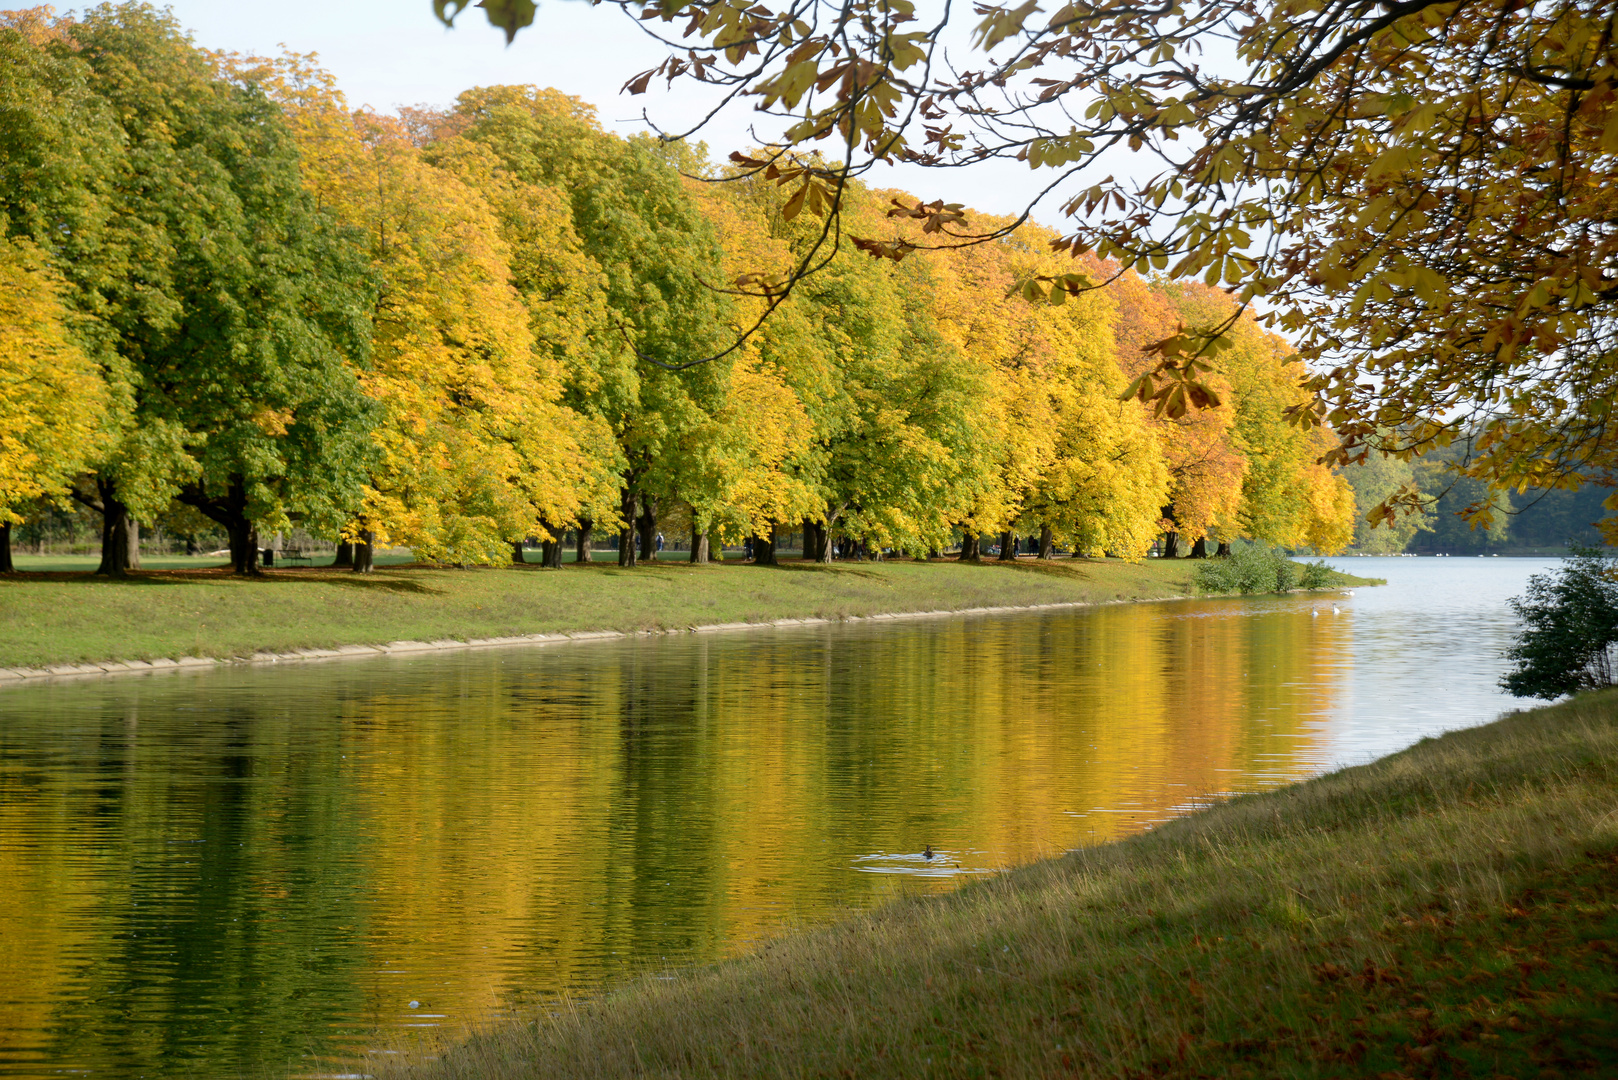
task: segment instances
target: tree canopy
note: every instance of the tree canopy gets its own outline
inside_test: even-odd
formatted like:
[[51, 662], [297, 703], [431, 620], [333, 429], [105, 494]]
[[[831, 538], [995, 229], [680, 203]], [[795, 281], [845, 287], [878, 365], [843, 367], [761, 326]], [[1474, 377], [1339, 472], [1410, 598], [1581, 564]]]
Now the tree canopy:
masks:
[[[1247, 309], [1287, 334], [1302, 364], [1300, 398], [1285, 405], [1295, 424], [1329, 423], [1337, 436], [1322, 461], [1338, 466], [1384, 452], [1406, 459], [1467, 437], [1473, 453], [1449, 460], [1452, 477], [1472, 477], [1490, 490], [1611, 484], [1618, 442], [1608, 417], [1618, 386], [1615, 157], [1618, 153], [1618, 7], [1600, 0], [1286, 1], [1263, 5], [1221, 0], [1149, 7], [1109, 0], [917, 8], [910, 0], [611, 0], [670, 47], [667, 61], [627, 80], [630, 94], [686, 79], [718, 90], [724, 107], [752, 107], [764, 151], [738, 148], [737, 161], [792, 191], [784, 210], [839, 214], [846, 182], [892, 160], [940, 170], [939, 189], [893, 206], [895, 220], [925, 222], [925, 235], [850, 226], [852, 243], [877, 256], [900, 260], [919, 248], [982, 243], [1015, 226], [970, 216], [948, 193], [949, 172], [991, 159], [1013, 159], [1049, 178], [1043, 189], [1068, 221], [1053, 248], [1073, 257], [1096, 252], [1119, 272], [1152, 270], [1231, 287], [1240, 302], [1227, 317], [1149, 342], [1154, 360], [1130, 389], [1171, 416], [1216, 402], [1223, 342]], [[1103, 284], [1083, 263], [1027, 279], [1027, 296], [1054, 299]], [[533, 4], [494, 1], [479, 6], [511, 36], [534, 20]], [[1406, 486], [1379, 507], [1384, 520], [1425, 498]], [[449, 22], [465, 4], [434, 0], [438, 16]], [[945, 54], [970, 29], [971, 47]], [[1486, 519], [1487, 497], [1471, 511]]]
[[[617, 532], [620, 560], [654, 557], [663, 528], [690, 529], [693, 555], [748, 539], [766, 564], [781, 533], [801, 533], [810, 559], [855, 551], [926, 556], [959, 545], [963, 559], [1038, 536], [1040, 551], [1143, 558], [1160, 535], [1198, 545], [1247, 538], [1332, 552], [1351, 536], [1348, 484], [1318, 463], [1330, 430], [1285, 424], [1280, 413], [1304, 400], [1292, 351], [1230, 292], [1067, 252], [1052, 229], [960, 210], [993, 234], [986, 242], [930, 252], [939, 214], [892, 213], [918, 198], [843, 174], [829, 206], [817, 179], [834, 166], [770, 175], [747, 160], [711, 163], [700, 147], [607, 133], [589, 106], [552, 88], [475, 86], [446, 109], [353, 110], [311, 56], [234, 56], [199, 49], [166, 12], [128, 3], [61, 18], [43, 10], [8, 14], [0, 25], [0, 161], [5, 232], [0, 238], [0, 525], [74, 498], [102, 518], [104, 571], [125, 570], [140, 519], [206, 516], [226, 533], [236, 570], [253, 574], [262, 539], [294, 527], [355, 544], [358, 570], [375, 544], [405, 544], [426, 560], [466, 565], [524, 558], [524, 541], [543, 541], [546, 565], [560, 566], [562, 533]], [[1204, 412], [1157, 408], [1124, 390], [1157, 362], [1152, 342], [1188, 322], [1226, 324]], [[909, 257], [875, 259], [832, 234], [889, 235]], [[1078, 268], [1097, 288], [1035, 291]]]

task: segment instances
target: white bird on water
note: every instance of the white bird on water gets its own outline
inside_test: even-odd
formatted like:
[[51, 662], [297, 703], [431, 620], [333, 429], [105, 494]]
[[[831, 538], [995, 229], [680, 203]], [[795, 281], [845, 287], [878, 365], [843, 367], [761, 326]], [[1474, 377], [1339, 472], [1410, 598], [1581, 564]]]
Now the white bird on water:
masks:
[[1312, 608], [1311, 613], [1312, 617], [1318, 617], [1319, 612], [1318, 608]]
[[1340, 609], [1337, 604], [1333, 604], [1332, 609], [1333, 614], [1340, 614]]

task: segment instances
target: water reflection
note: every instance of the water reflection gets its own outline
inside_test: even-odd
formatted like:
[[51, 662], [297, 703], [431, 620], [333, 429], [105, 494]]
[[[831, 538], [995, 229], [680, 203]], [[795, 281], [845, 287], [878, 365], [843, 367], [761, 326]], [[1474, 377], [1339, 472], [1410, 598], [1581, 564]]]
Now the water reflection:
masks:
[[1375, 742], [1356, 716], [1356, 657], [1366, 651], [1361, 595], [1338, 616], [1320, 616], [1306, 598], [1111, 607], [1090, 611], [659, 639], [9, 689], [0, 705], [0, 1072], [33, 1076], [80, 1068], [116, 1077], [258, 1068], [343, 1069], [376, 1028], [466, 1024], [637, 972], [732, 954], [780, 928], [1137, 830], [1222, 793], [1260, 788], [1312, 773], [1345, 751], [1339, 730], [1360, 723], [1353, 750]]

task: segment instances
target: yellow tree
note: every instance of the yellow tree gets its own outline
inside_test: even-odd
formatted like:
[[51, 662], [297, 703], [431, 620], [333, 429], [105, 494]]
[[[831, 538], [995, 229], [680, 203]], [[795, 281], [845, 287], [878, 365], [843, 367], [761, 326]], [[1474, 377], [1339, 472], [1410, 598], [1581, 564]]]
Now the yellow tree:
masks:
[[[794, 309], [763, 334], [743, 342], [728, 377], [723, 401], [707, 421], [685, 431], [670, 478], [679, 498], [691, 507], [693, 562], [708, 561], [712, 531], [724, 542], [751, 536], [756, 560], [767, 563], [773, 560], [776, 531], [790, 522], [803, 521], [807, 546], [822, 512], [818, 492], [806, 476], [814, 423], [792, 380], [811, 364], [816, 344]], [[759, 186], [745, 183], [705, 183], [694, 178], [687, 181], [687, 192], [713, 226], [722, 246], [722, 281], [732, 294], [732, 332], [756, 319], [767, 302], [743, 275], [765, 266], [770, 274], [785, 272], [792, 256], [786, 242], [772, 234], [768, 199], [761, 199]]]
[[302, 57], [282, 60], [279, 86], [301, 142], [305, 182], [326, 209], [364, 238], [377, 284], [371, 365], [359, 375], [365, 392], [385, 408], [374, 434], [379, 453], [353, 534], [363, 544], [355, 568], [364, 570], [372, 543], [405, 543], [423, 559], [484, 564], [507, 557], [513, 543], [573, 521], [590, 491], [593, 434], [579, 416], [561, 403], [560, 365], [553, 348], [536, 349], [529, 311], [512, 282], [510, 252], [490, 201], [452, 172], [429, 164], [399, 121], [364, 112], [349, 114], [327, 75]]
[[1238, 313], [1236, 299], [1222, 290], [1199, 283], [1164, 285], [1186, 325], [1230, 324], [1209, 361], [1216, 376], [1228, 387], [1236, 411], [1230, 431], [1231, 443], [1247, 462], [1235, 524], [1240, 535], [1286, 546], [1308, 546], [1327, 553], [1339, 552], [1353, 540], [1353, 492], [1347, 481], [1321, 462], [1339, 444], [1330, 428], [1287, 424], [1285, 412], [1307, 398], [1300, 385], [1306, 373], [1289, 343], [1261, 327], [1250, 313]]
[[591, 107], [558, 91], [529, 86], [478, 87], [461, 94], [453, 110], [433, 124], [434, 139], [460, 138], [481, 144], [496, 156], [502, 170], [524, 184], [553, 187], [567, 195], [574, 231], [597, 268], [607, 321], [593, 357], [601, 362], [595, 386], [568, 399], [609, 426], [618, 445], [620, 561], [633, 564], [638, 530], [642, 550], [651, 551], [660, 500], [670, 495], [679, 462], [673, 451], [689, 431], [706, 423], [723, 397], [730, 355], [718, 364], [688, 364], [692, 359], [713, 356], [730, 323], [729, 299], [711, 287], [720, 278], [718, 241], [680, 180], [680, 167], [697, 163], [688, 154], [646, 138], [621, 139], [602, 130]]
[[[1207, 376], [1221, 402], [1176, 416], [1154, 415], [1149, 420], [1162, 448], [1170, 480], [1169, 493], [1161, 514], [1166, 556], [1175, 557], [1182, 540], [1192, 543], [1192, 555], [1205, 554], [1209, 533], [1220, 531], [1220, 551], [1228, 551], [1228, 540], [1235, 532], [1247, 466], [1246, 457], [1233, 445], [1234, 401], [1229, 383], [1216, 375]], [[1157, 360], [1148, 350], [1153, 343], [1169, 338], [1181, 328], [1181, 314], [1166, 292], [1132, 271], [1116, 274], [1116, 267], [1106, 267], [1105, 274], [1116, 278], [1105, 291], [1118, 302], [1117, 358], [1127, 380], [1139, 379]]]
[[[1041, 238], [1031, 226], [1010, 234], [997, 243], [937, 255], [928, 260], [934, 277], [933, 302], [940, 335], [985, 374], [987, 441], [977, 451], [991, 466], [989, 481], [980, 486], [962, 521], [964, 559], [978, 558], [981, 537], [999, 535], [1003, 559], [1015, 556], [1013, 525], [1023, 513], [1027, 499], [1056, 462], [1064, 409], [1085, 372], [1083, 333], [1074, 330], [1083, 321], [1092, 334], [1105, 333], [1103, 303], [1088, 297], [1065, 312], [1025, 303], [1016, 294], [1018, 278], [1040, 255]], [[917, 201], [901, 192], [880, 192], [884, 201], [901, 205]]]
[[[806, 448], [792, 457], [783, 479], [799, 483], [814, 496], [804, 508], [805, 556], [828, 561], [840, 537], [876, 550], [891, 548], [918, 553], [942, 547], [991, 478], [994, 448], [987, 374], [946, 334], [938, 316], [939, 267], [918, 262], [894, 267], [818, 244], [826, 223], [810, 206], [783, 207], [791, 192], [754, 176], [725, 185], [740, 230], [732, 246], [766, 269], [738, 276], [731, 283], [755, 312], [778, 298], [771, 290], [805, 254], [819, 249], [827, 261], [820, 274], [782, 302], [746, 347], [756, 347], [762, 366], [779, 374], [799, 400], [813, 428]], [[885, 203], [856, 184], [845, 192], [850, 214], [861, 220], [881, 220]], [[768, 557], [769, 536], [759, 536]]]
[[67, 285], [27, 240], [0, 240], [0, 572], [11, 571], [10, 526], [23, 521], [20, 511], [39, 498], [64, 499], [74, 478], [83, 471], [101, 448], [103, 419], [110, 397], [99, 367], [84, 353], [69, 330], [72, 316], [62, 297]]
[[[1158, 445], [1138, 404], [1117, 400], [1124, 381], [1114, 354], [1114, 307], [1110, 295], [1092, 292], [1070, 299], [1065, 292], [1051, 294], [1047, 303], [1030, 304], [1019, 294], [1021, 281], [1059, 269], [1049, 247], [1056, 234], [1024, 223], [992, 243], [929, 256], [940, 282], [935, 293], [941, 332], [989, 376], [986, 406], [993, 423], [993, 442], [981, 452], [995, 464], [994, 480], [980, 490], [965, 523], [964, 557], [972, 557], [978, 536], [999, 532], [1002, 558], [1014, 558], [1017, 531], [1039, 531], [1041, 553], [1047, 556], [1058, 540], [1085, 552], [1145, 555], [1158, 528], [1165, 476]], [[888, 192], [893, 208], [916, 207], [916, 198]], [[973, 219], [1009, 229], [1011, 222], [973, 214]], [[923, 229], [911, 217], [910, 234]]]

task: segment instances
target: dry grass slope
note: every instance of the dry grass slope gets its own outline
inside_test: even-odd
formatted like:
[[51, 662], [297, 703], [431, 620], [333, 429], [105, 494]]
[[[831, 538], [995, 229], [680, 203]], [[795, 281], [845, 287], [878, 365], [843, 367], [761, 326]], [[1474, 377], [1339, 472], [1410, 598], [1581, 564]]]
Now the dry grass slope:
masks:
[[637, 985], [524, 1026], [496, 1031], [386, 1074], [429, 1080], [553, 1077], [1272, 1077], [1454, 1077], [1618, 1075], [1618, 693], [1528, 712], [1420, 744], [1393, 757], [1275, 792], [1238, 799], [1129, 841], [1073, 853], [937, 899], [907, 902], [773, 943], [756, 956]]

